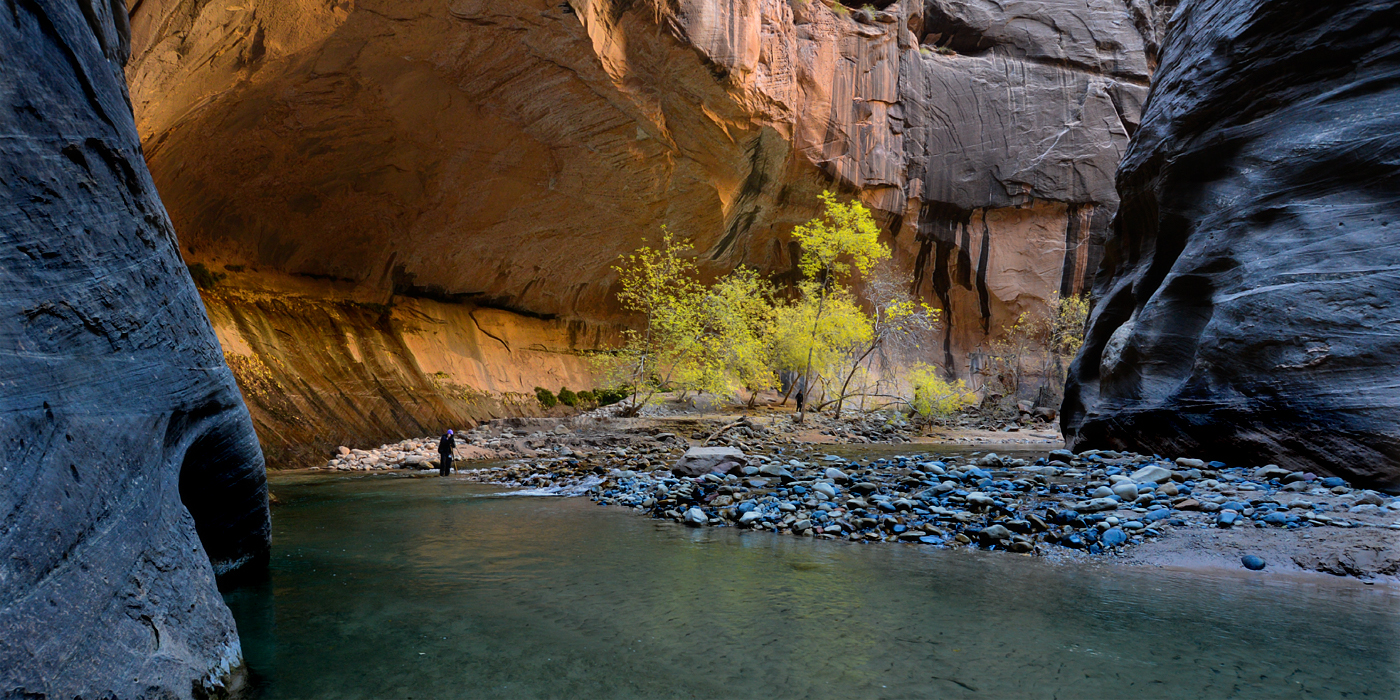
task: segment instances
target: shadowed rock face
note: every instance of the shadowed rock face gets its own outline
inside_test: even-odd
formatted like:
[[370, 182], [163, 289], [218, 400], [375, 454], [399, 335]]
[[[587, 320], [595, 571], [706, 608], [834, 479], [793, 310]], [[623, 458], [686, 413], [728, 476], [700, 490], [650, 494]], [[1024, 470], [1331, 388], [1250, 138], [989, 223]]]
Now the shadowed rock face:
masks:
[[121, 69], [129, 49], [124, 8], [98, 1], [14, 0], [0, 14], [0, 111], [5, 132], [0, 140], [0, 494], [0, 695], [7, 697], [187, 697], [216, 690], [242, 662], [238, 636], [215, 585], [215, 575], [256, 565], [267, 556], [269, 525], [262, 457], [249, 418], [177, 249], [172, 229], [144, 164]]
[[1318, 470], [1391, 490], [1400, 489], [1400, 399], [1393, 377], [1400, 346], [1391, 328], [1400, 320], [1400, 247], [1395, 246], [1400, 221], [1400, 2], [1313, 3], [1294, 0], [1187, 0], [1174, 19], [1146, 113], [1118, 177], [1123, 202], [1095, 284], [1096, 302], [1086, 343], [1072, 370], [1064, 412], [1065, 434], [1075, 449], [1118, 446], [1163, 454], [1186, 454]]
[[[628, 321], [614, 303], [616, 256], [655, 238], [662, 223], [694, 240], [705, 272], [717, 275], [743, 263], [779, 275], [793, 271], [792, 226], [812, 217], [819, 192], [833, 186], [874, 206], [902, 265], [917, 275], [917, 291], [947, 311], [944, 344], [931, 359], [966, 377], [968, 352], [1054, 293], [1084, 288], [1116, 205], [1112, 174], [1137, 123], [1157, 47], [1157, 6], [1143, 0], [943, 0], [837, 4], [820, 0], [358, 0], [354, 2], [143, 0], [132, 12], [134, 57], [127, 71], [148, 161], [180, 235], [184, 257], [222, 275], [215, 328], [236, 366], [264, 364], [299, 410], [285, 414], [250, 398], [270, 456], [287, 446], [278, 433], [420, 433], [475, 416], [472, 407], [432, 388], [423, 365], [441, 366], [445, 383], [500, 393], [589, 380], [577, 355]], [[241, 300], [246, 289], [305, 300], [308, 319], [351, 303], [388, 308], [376, 330], [335, 311], [347, 337], [384, 339], [378, 347], [403, 347], [381, 371], [346, 343], [248, 334], [248, 328], [290, 328]], [[518, 315], [508, 326], [549, 356], [527, 358], [465, 325], [437, 321], [446, 353], [424, 360], [397, 327], [424, 327], [403, 302], [424, 299], [463, 308], [433, 316], [445, 322], [486, 306]], [[337, 365], [322, 378], [282, 369]], [[417, 406], [387, 397], [437, 395]], [[330, 376], [374, 388], [346, 390]]]

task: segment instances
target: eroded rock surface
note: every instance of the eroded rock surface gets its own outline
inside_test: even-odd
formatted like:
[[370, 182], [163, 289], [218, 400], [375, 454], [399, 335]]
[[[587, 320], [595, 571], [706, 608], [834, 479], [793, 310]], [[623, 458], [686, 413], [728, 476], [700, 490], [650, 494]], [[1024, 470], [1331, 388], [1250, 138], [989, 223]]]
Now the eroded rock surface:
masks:
[[252, 427], [175, 243], [173, 232], [142, 158], [121, 68], [129, 49], [125, 12], [119, 3], [27, 0], [8, 4], [0, 28], [0, 109], [5, 127], [0, 146], [0, 450], [0, 694], [5, 697], [188, 697], [216, 692], [235, 675], [242, 657], [234, 623], [215, 586], [215, 573], [230, 573], [266, 558], [269, 530], [263, 463]]
[[1176, 14], [1146, 114], [1118, 177], [1123, 203], [1095, 287], [1096, 304], [1084, 349], [1074, 366], [1064, 410], [1065, 434], [1075, 448], [1119, 446], [1163, 454], [1194, 453], [1221, 459], [1320, 469], [1372, 487], [1400, 490], [1400, 409], [1393, 379], [1398, 340], [1388, 329], [1400, 320], [1400, 251], [1394, 240], [1400, 208], [1400, 60], [1399, 3], [1372, 1], [1322, 5], [1294, 0], [1189, 0]]
[[[966, 377], [969, 354], [1007, 323], [1057, 292], [1078, 292], [1097, 263], [1097, 245], [1117, 205], [1112, 173], [1135, 127], [1158, 45], [1160, 11], [1145, 0], [1024, 1], [942, 0], [836, 4], [817, 0], [571, 0], [360, 0], [356, 2], [144, 0], [132, 11], [134, 57], [128, 72], [146, 153], [189, 260], [226, 276], [223, 288], [281, 289], [385, 306], [410, 298], [504, 309], [569, 329], [545, 347], [581, 350], [625, 320], [614, 302], [615, 257], [655, 238], [662, 223], [694, 240], [707, 273], [721, 273], [741, 263], [779, 274], [793, 270], [792, 226], [813, 216], [817, 193], [834, 185], [877, 208], [902, 267], [916, 273], [919, 292], [948, 311], [945, 343], [935, 359]], [[560, 384], [587, 368], [579, 361], [516, 373], [512, 391]], [[495, 351], [464, 334], [449, 343], [465, 359]], [[310, 343], [299, 356], [261, 356], [269, 366], [324, 360]], [[339, 426], [334, 410], [299, 414], [310, 426]], [[394, 393], [422, 390], [370, 369]], [[506, 375], [515, 357], [497, 353], [488, 373]], [[333, 395], [337, 387], [312, 378], [305, 391]], [[435, 418], [467, 420], [474, 412], [455, 407]], [[417, 424], [400, 422], [401, 435], [434, 432]], [[448, 382], [486, 389], [449, 371]]]

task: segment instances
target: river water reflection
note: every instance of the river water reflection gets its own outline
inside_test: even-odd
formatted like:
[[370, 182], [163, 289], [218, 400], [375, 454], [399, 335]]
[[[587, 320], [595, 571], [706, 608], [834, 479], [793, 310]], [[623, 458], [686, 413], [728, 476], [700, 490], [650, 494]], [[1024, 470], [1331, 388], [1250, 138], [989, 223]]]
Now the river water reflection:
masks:
[[228, 592], [260, 698], [1064, 698], [1400, 698], [1400, 600], [1389, 591], [1329, 583], [1316, 585], [1267, 576], [1217, 577], [1110, 567], [1063, 566], [1012, 554], [937, 550], [915, 545], [859, 545], [722, 529], [693, 530], [577, 499], [491, 497], [495, 489], [439, 478], [301, 476], [274, 478], [274, 552], [269, 582]]

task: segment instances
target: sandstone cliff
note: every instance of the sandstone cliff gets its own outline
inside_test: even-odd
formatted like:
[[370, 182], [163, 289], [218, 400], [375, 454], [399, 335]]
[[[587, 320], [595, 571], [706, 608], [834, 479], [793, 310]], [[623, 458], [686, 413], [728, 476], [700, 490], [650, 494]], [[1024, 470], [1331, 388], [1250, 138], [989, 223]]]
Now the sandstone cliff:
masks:
[[7, 697], [202, 697], [219, 689], [242, 662], [235, 625], [215, 586], [215, 576], [257, 563], [267, 557], [269, 526], [263, 463], [251, 423], [177, 249], [173, 231], [143, 160], [121, 69], [130, 47], [122, 5], [93, 1], [26, 0], [8, 4], [0, 29], [0, 110], [5, 128], [0, 146], [0, 512], [0, 695]]
[[1369, 486], [1400, 490], [1400, 405], [1391, 386], [1397, 348], [1390, 326], [1400, 320], [1398, 260], [1393, 231], [1400, 212], [1400, 50], [1400, 2], [1364, 1], [1322, 4], [1294, 0], [1187, 0], [1175, 17], [1146, 114], [1118, 177], [1123, 203], [1095, 287], [1096, 303], [1086, 344], [1074, 367], [1064, 410], [1066, 436], [1076, 448], [1123, 446], [1166, 454], [1203, 454], [1226, 460], [1268, 461], [1340, 475]]
[[[455, 357], [479, 357], [488, 375], [522, 361], [464, 323], [471, 309], [494, 308], [513, 313], [523, 333], [546, 335], [554, 361], [498, 386], [518, 391], [564, 383], [588, 371], [575, 354], [625, 321], [614, 300], [613, 261], [667, 224], [693, 239], [710, 274], [744, 264], [779, 274], [793, 268], [792, 226], [813, 216], [817, 193], [834, 185], [877, 208], [901, 264], [916, 273], [919, 292], [946, 310], [947, 332], [935, 360], [966, 377], [969, 354], [1022, 311], [1085, 286], [1116, 204], [1112, 175], [1138, 117], [1156, 55], [1161, 17], [1147, 0], [941, 0], [838, 4], [816, 0], [393, 0], [206, 3], [193, 0], [144, 0], [132, 4], [134, 58], [127, 69], [148, 161], [180, 234], [184, 258], [223, 275], [222, 290], [292, 288], [299, 299], [390, 306], [390, 337], [403, 299], [464, 306], [438, 328]], [[495, 411], [493, 407], [427, 398], [433, 387], [359, 367], [348, 353], [323, 354], [324, 338], [283, 337], [276, 348], [251, 342], [220, 317], [247, 312], [233, 293], [209, 302], [224, 346], [246, 346], [265, 365], [307, 366], [313, 357], [377, 382], [390, 395], [413, 394], [444, 408], [381, 424], [408, 432]], [[334, 410], [314, 409], [316, 395], [335, 395], [337, 386], [311, 378], [288, 383], [311, 435], [345, 425]], [[486, 390], [473, 375], [447, 368], [447, 383]], [[412, 349], [399, 355], [410, 376], [424, 375]], [[395, 415], [382, 401], [368, 410]], [[345, 327], [353, 336], [367, 316]]]

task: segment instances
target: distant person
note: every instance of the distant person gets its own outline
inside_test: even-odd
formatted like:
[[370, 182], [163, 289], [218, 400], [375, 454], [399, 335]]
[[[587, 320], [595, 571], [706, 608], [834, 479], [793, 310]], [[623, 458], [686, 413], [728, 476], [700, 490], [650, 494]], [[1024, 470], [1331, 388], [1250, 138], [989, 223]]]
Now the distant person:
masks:
[[455, 449], [455, 444], [454, 431], [450, 429], [441, 437], [438, 448], [440, 459], [440, 475], [445, 477], [449, 475], [452, 467], [453, 453]]
[[799, 390], [796, 395], [796, 410], [799, 414], [803, 411], [803, 407], [805, 402], [805, 396], [802, 390]]

